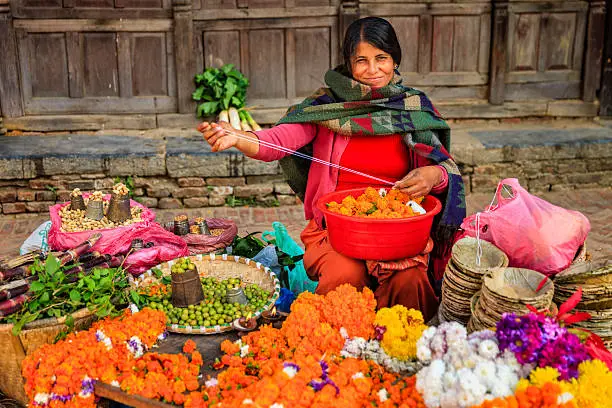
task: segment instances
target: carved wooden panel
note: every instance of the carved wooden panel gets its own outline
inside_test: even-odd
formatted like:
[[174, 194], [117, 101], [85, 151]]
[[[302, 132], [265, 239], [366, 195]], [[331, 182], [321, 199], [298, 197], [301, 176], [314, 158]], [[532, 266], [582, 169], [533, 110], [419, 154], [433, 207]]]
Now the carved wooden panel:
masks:
[[419, 58], [428, 58], [428, 56], [420, 56], [419, 49], [419, 22], [420, 18], [417, 16], [410, 16], [406, 17], [402, 16], [386, 18], [391, 23], [395, 30], [402, 50], [402, 60], [400, 66], [400, 72], [418, 72]]
[[233, 64], [239, 69], [241, 68], [240, 59], [240, 36], [239, 31], [208, 31], [203, 34], [203, 53], [204, 63], [206, 67], [219, 67], [225, 64]]
[[250, 31], [248, 35], [248, 66], [247, 70], [251, 84], [249, 91], [249, 98], [287, 98], [286, 81], [285, 50], [284, 31], [279, 29], [269, 30], [262, 29]]
[[84, 96], [88, 97], [103, 96], [119, 96], [119, 72], [117, 62], [117, 42], [115, 33], [83, 33], [83, 73], [82, 71]]
[[168, 95], [168, 80], [167, 69], [168, 63], [166, 49], [166, 35], [162, 33], [140, 33], [138, 34], [133, 34], [132, 45], [132, 73], [133, 95], [138, 96]]
[[43, 33], [39, 34], [33, 34], [25, 44], [25, 48], [19, 51], [27, 55], [29, 67], [28, 77], [31, 75], [31, 82], [29, 79], [26, 85], [30, 87], [32, 97], [42, 97], [69, 96], [68, 74], [66, 44], [66, 38], [64, 33]]
[[295, 95], [300, 97], [304, 96], [308, 96], [316, 89], [324, 85], [324, 74], [330, 69], [331, 61], [331, 54], [329, 46], [331, 39], [330, 29], [326, 27], [324, 28], [317, 28], [299, 29], [295, 30]]

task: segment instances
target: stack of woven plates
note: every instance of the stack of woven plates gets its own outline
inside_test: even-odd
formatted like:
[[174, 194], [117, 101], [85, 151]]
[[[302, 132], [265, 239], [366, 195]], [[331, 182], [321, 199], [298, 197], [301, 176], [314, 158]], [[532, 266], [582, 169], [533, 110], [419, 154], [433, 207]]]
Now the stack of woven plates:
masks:
[[554, 302], [559, 306], [567, 300], [581, 286], [583, 293], [581, 301], [572, 312], [587, 312], [591, 314], [591, 319], [572, 325], [578, 328], [586, 329], [600, 336], [608, 347], [612, 346], [612, 261], [597, 260], [573, 266], [557, 275], [554, 280], [555, 284]]
[[[501, 318], [504, 313], [515, 313], [519, 315], [527, 314], [529, 310], [526, 305], [530, 305], [539, 310], [555, 310], [553, 302], [554, 286], [552, 281], [544, 275], [533, 270], [518, 268], [499, 268], [491, 271], [484, 279], [481, 292], [474, 296], [471, 303], [472, 316], [468, 324], [468, 331], [480, 330], [494, 327]], [[544, 279], [546, 280], [540, 290], [535, 291]]]
[[466, 237], [456, 242], [452, 249], [452, 255], [446, 269], [442, 287], [442, 300], [439, 310], [438, 317], [441, 322], [454, 321], [467, 324], [471, 314], [471, 298], [481, 289], [483, 276], [493, 268], [504, 267], [508, 266], [508, 257], [500, 250], [492, 244], [486, 241], [480, 240], [481, 255], [478, 261], [478, 254], [479, 242], [476, 238]]

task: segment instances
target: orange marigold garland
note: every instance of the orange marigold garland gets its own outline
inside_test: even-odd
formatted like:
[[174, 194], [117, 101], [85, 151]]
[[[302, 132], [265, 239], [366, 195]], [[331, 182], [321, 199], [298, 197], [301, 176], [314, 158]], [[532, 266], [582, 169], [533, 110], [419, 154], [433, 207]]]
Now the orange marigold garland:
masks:
[[44, 345], [24, 359], [22, 366], [22, 373], [26, 380], [25, 389], [32, 405], [58, 407], [95, 407], [93, 390], [95, 381], [100, 381], [117, 386], [129, 393], [180, 404], [184, 402], [186, 392], [196, 390], [199, 386], [197, 378], [203, 361], [193, 342], [188, 341], [184, 347], [185, 355], [145, 353], [164, 334], [166, 317], [162, 312], [146, 308], [136, 314], [126, 310], [120, 318], [110, 318], [94, 323], [89, 330], [69, 334], [66, 339], [54, 344]]
[[566, 395], [559, 384], [553, 383], [546, 383], [541, 386], [530, 386], [516, 391], [515, 395], [502, 398], [498, 398], [486, 401], [474, 408], [577, 408], [575, 403], [570, 394]]

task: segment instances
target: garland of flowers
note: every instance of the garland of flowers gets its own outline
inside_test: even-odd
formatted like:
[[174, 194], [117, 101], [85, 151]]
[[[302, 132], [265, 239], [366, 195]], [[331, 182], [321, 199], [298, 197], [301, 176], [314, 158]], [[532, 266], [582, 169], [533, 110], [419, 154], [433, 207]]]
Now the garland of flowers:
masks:
[[425, 329], [427, 329], [421, 312], [413, 309], [408, 309], [401, 305], [397, 305], [390, 308], [383, 308], [378, 311], [376, 315], [375, 324], [380, 334], [381, 346], [388, 355], [401, 361], [413, 360], [416, 356], [416, 343]]
[[515, 394], [507, 397], [488, 400], [473, 408], [579, 408], [583, 408], [582, 405], [577, 406], [573, 399], [571, 394], [563, 393], [562, 388], [558, 384], [547, 382], [539, 386], [530, 385], [523, 389], [518, 390]]
[[426, 329], [417, 343], [417, 356], [423, 364], [429, 364], [417, 373], [417, 389], [421, 392], [428, 407], [469, 407], [483, 403], [487, 399], [512, 395], [520, 377], [524, 376], [523, 368], [511, 352], [500, 352], [494, 332], [487, 330], [473, 333], [468, 336], [464, 326], [454, 322]]
[[182, 350], [191, 357], [191, 361], [184, 355], [145, 353], [159, 339], [164, 338], [166, 317], [162, 312], [147, 308], [134, 314], [128, 308], [119, 318], [108, 318], [93, 324], [89, 330], [69, 334], [65, 339], [54, 344], [45, 344], [23, 360], [22, 373], [26, 380], [25, 391], [32, 405], [43, 407], [95, 407], [94, 390], [95, 381], [101, 381], [116, 386], [129, 393], [181, 404], [184, 400], [184, 392], [199, 388], [197, 379], [202, 361], [202, 357], [190, 339]]
[[581, 363], [578, 367], [578, 377], [567, 381], [560, 380], [561, 374], [558, 369], [551, 367], [541, 368], [537, 368], [530, 373], [529, 378], [520, 380], [517, 386], [517, 390], [524, 390], [531, 386], [542, 387], [544, 384], [551, 383], [559, 385], [563, 392], [573, 395], [575, 399], [576, 405], [582, 408], [604, 408], [609, 407], [612, 400], [612, 373], [604, 362], [600, 360], [589, 360]]
[[575, 334], [569, 332], [567, 328], [561, 326], [551, 317], [540, 314], [530, 313], [520, 317], [513, 313], [504, 315], [498, 323], [496, 332], [501, 350], [510, 350], [521, 364], [528, 364], [538, 367], [552, 367], [558, 370], [562, 380], [578, 377], [578, 365], [584, 361], [591, 359], [587, 348], [580, 342], [580, 338]]
[[214, 379], [209, 380], [205, 389], [190, 394], [185, 401], [185, 408], [194, 408], [219, 404], [226, 406], [250, 405], [272, 407], [356, 407], [385, 406], [424, 407], [423, 399], [415, 388], [415, 377], [401, 378], [372, 361], [340, 356], [345, 343], [345, 338], [361, 336], [366, 341], [374, 335], [375, 305], [373, 294], [369, 289], [359, 292], [351, 285], [343, 285], [324, 296], [304, 293], [293, 303], [290, 314], [280, 330], [267, 326], [245, 336], [236, 342], [224, 341], [220, 347], [225, 354], [216, 367], [229, 367]]

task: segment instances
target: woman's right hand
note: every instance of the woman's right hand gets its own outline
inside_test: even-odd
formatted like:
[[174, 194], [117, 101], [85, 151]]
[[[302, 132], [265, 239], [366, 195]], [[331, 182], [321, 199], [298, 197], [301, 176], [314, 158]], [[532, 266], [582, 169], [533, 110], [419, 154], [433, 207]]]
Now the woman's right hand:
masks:
[[222, 121], [217, 123], [202, 122], [197, 128], [202, 134], [211, 147], [212, 152], [216, 152], [226, 150], [237, 145], [239, 139], [234, 135], [226, 133], [226, 130], [239, 134], [246, 133], [235, 129], [227, 122]]

